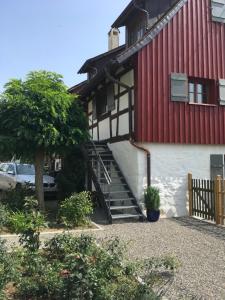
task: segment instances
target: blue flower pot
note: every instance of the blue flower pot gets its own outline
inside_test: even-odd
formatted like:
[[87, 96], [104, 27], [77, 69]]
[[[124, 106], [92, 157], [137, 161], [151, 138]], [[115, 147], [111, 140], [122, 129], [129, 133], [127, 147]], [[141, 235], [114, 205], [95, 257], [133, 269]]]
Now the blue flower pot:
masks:
[[157, 222], [159, 219], [160, 215], [160, 211], [159, 210], [157, 211], [153, 210], [149, 211], [151, 210], [147, 210], [147, 220], [150, 222]]

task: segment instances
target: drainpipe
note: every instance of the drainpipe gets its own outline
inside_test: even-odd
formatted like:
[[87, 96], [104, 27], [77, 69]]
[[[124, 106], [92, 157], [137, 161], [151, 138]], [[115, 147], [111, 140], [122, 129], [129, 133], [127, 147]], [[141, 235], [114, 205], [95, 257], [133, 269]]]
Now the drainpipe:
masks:
[[149, 187], [151, 184], [151, 154], [149, 150], [145, 149], [145, 148], [140, 146], [137, 144], [136, 144], [134, 140], [130, 139], [129, 141], [131, 145], [140, 150], [144, 152], [145, 152], [146, 156], [147, 172], [147, 186]]
[[105, 70], [106, 77], [112, 82], [119, 85], [124, 88], [128, 91], [128, 95], [129, 109], [129, 135], [131, 139], [132, 137], [132, 133], [133, 129], [132, 122], [133, 124], [132, 111], [132, 94], [131, 87], [126, 84], [122, 82], [121, 82], [112, 76], [109, 72], [107, 68], [103, 69]]

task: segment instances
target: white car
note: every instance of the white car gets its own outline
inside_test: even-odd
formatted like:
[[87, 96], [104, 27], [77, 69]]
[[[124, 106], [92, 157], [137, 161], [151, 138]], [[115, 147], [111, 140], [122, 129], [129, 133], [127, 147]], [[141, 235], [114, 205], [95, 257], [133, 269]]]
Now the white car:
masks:
[[[10, 162], [8, 163], [1, 163], [0, 166], [0, 190], [4, 191], [10, 189], [16, 188], [17, 185], [23, 185], [23, 186], [27, 184], [30, 188], [35, 189], [35, 170], [34, 165], [30, 164], [14, 163]], [[57, 186], [53, 177], [46, 175], [43, 176], [43, 180], [44, 192], [47, 193], [56, 192], [57, 190]]]

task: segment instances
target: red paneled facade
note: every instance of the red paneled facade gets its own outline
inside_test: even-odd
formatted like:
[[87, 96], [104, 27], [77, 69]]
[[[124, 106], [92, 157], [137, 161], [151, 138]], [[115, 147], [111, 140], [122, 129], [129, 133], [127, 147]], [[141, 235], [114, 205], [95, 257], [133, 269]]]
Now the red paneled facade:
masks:
[[170, 92], [170, 77], [171, 73], [184, 73], [191, 77], [207, 79], [214, 79], [216, 91], [218, 79], [225, 79], [225, 24], [211, 21], [211, 11], [210, 0], [189, 0], [158, 35], [155, 39], [136, 54], [136, 99], [135, 103], [136, 117], [135, 135], [138, 142], [164, 143], [187, 144], [225, 144], [225, 106], [219, 105], [217, 92], [214, 95], [215, 99], [214, 104], [194, 104], [171, 101]]

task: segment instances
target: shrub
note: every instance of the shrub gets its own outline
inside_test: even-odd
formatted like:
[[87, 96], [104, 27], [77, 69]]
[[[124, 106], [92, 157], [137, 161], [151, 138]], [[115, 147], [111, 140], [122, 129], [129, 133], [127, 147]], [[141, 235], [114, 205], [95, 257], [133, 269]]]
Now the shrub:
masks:
[[89, 217], [90, 215], [93, 211], [90, 193], [88, 192], [82, 192], [78, 194], [74, 194], [68, 198], [64, 200], [60, 207], [59, 214], [62, 221], [67, 227], [74, 227], [84, 225], [89, 223]]
[[23, 207], [24, 211], [20, 211], [14, 212], [10, 215], [9, 220], [9, 226], [12, 232], [19, 234], [19, 240], [20, 244], [30, 251], [34, 251], [40, 248], [40, 229], [47, 226], [44, 215], [40, 212], [37, 209], [38, 204], [37, 200], [33, 197], [25, 197], [25, 203]]
[[[105, 241], [99, 245], [93, 237], [83, 235], [79, 237], [74, 237], [69, 234], [60, 234], [47, 242], [42, 250], [32, 252], [25, 250], [20, 253], [20, 265], [17, 269], [20, 276], [15, 277], [14, 282], [16, 288], [15, 299], [25, 299], [66, 300], [70, 299], [89, 300], [155, 300], [160, 298], [153, 292], [153, 288], [158, 282], [155, 276], [153, 281], [150, 279], [153, 273], [164, 268], [169, 270], [174, 268], [174, 262], [168, 258], [164, 260], [157, 259], [143, 262], [144, 263], [131, 263], [126, 261], [124, 254], [126, 251], [124, 246], [117, 238], [111, 240]], [[4, 287], [8, 279], [1, 285]], [[141, 279], [146, 280], [146, 283], [142, 283]], [[160, 279], [159, 272], [156, 277]], [[139, 274], [140, 280], [138, 278]]]
[[22, 258], [21, 264], [23, 271], [19, 279], [16, 283], [17, 290], [16, 291], [16, 296], [20, 299], [60, 299], [58, 298], [52, 298], [53, 295], [59, 294], [62, 287], [62, 280], [59, 275], [60, 267], [56, 263], [54, 264], [50, 263], [40, 252], [25, 252]]
[[2, 196], [1, 202], [9, 207], [12, 211], [22, 210], [25, 203], [25, 199], [28, 195], [29, 196], [33, 195], [34, 192], [27, 186], [23, 186], [19, 184], [20, 185], [17, 185], [15, 189], [11, 189], [3, 193], [3, 198]]
[[15, 265], [16, 263], [11, 254], [12, 253], [8, 253], [7, 250], [4, 240], [0, 239], [0, 299], [6, 299], [6, 298], [4, 294], [4, 290], [6, 286], [6, 284], [12, 281], [16, 280], [17, 273], [16, 270]]
[[159, 210], [160, 204], [160, 200], [159, 189], [155, 187], [149, 186], [146, 190], [144, 194], [145, 206], [147, 210]]
[[78, 193], [84, 190], [85, 186], [85, 173], [86, 163], [80, 148], [75, 146], [70, 152], [65, 154], [63, 158], [63, 164], [62, 169], [58, 174], [56, 178], [60, 196], [61, 199], [64, 199], [70, 197], [73, 193], [77, 192]]
[[6, 227], [7, 227], [9, 219], [9, 217], [10, 213], [6, 205], [5, 205], [1, 203], [0, 204], [0, 230], [2, 230]]

